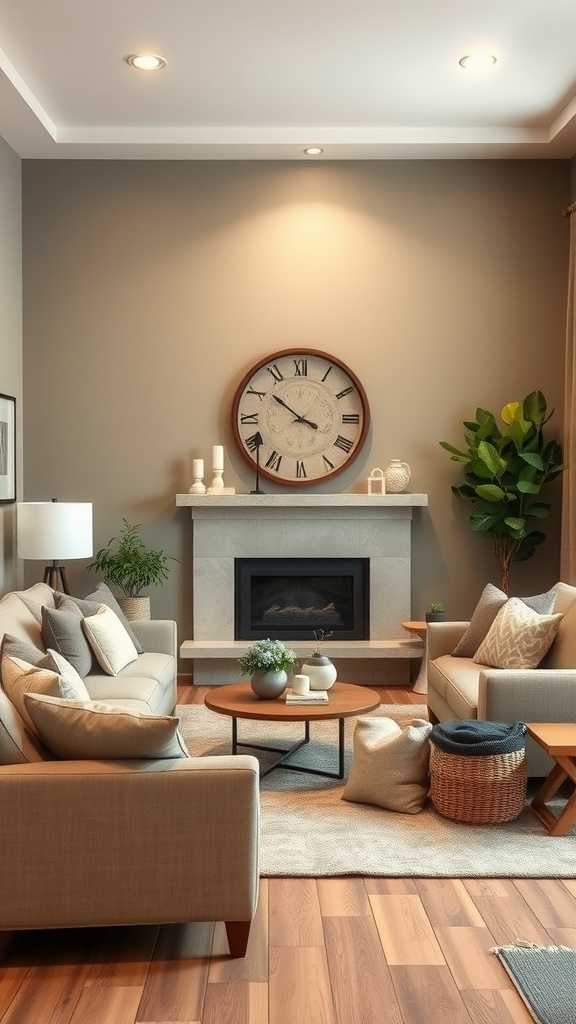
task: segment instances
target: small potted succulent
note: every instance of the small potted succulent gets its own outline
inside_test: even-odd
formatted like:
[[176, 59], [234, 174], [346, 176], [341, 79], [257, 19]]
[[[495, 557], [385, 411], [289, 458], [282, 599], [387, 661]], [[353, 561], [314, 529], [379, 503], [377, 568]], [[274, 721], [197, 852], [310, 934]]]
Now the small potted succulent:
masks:
[[255, 641], [241, 657], [238, 662], [240, 670], [243, 675], [250, 675], [252, 691], [261, 699], [274, 699], [284, 693], [288, 680], [288, 672], [292, 670], [296, 663], [296, 655], [294, 651], [286, 647], [280, 640], [267, 638]]
[[426, 622], [436, 622], [445, 621], [446, 615], [442, 602], [431, 601], [425, 616]]
[[313, 654], [307, 658], [301, 669], [302, 674], [309, 676], [311, 690], [327, 690], [333, 685], [337, 677], [337, 671], [330, 659], [323, 654], [323, 641], [327, 639], [332, 635], [332, 631], [326, 633], [322, 628], [312, 632], [317, 643]]

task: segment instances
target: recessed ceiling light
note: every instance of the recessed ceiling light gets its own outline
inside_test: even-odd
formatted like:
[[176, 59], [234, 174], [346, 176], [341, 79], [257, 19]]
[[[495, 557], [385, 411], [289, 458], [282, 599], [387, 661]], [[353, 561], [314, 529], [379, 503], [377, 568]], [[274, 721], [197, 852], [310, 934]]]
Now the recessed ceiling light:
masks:
[[486, 70], [492, 68], [498, 60], [495, 56], [486, 52], [476, 52], [462, 57], [459, 61], [460, 66], [467, 69], [478, 71]]
[[125, 59], [129, 65], [140, 70], [154, 71], [164, 69], [167, 64], [166, 59], [159, 55], [147, 54], [133, 54], [126, 57]]
[[316, 156], [320, 155], [325, 151], [319, 147], [309, 147], [304, 149], [304, 154], [310, 156]]

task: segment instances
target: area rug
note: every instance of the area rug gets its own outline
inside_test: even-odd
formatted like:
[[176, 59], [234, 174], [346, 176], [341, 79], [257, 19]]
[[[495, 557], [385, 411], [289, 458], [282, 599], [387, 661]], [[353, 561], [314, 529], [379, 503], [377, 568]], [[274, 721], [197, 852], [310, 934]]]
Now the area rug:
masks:
[[538, 947], [528, 943], [524, 945], [498, 947], [493, 950], [506, 970], [537, 1024], [568, 1024], [576, 1021], [576, 949], [561, 946], [551, 947]]
[[[410, 815], [386, 811], [373, 806], [342, 801], [343, 782], [277, 769], [261, 781], [261, 875], [266, 876], [302, 876], [315, 877], [343, 875], [441, 877], [576, 877], [576, 831], [567, 837], [549, 838], [544, 826], [527, 805], [515, 821], [500, 825], [463, 825], [438, 816], [429, 801], [421, 813]], [[186, 743], [192, 756], [229, 754], [231, 749], [231, 720], [200, 705], [180, 705], [177, 709]], [[306, 763], [335, 772], [337, 768], [337, 721], [312, 723], [310, 743], [296, 753], [295, 763]], [[286, 725], [242, 720], [238, 724], [239, 740], [245, 739], [269, 745], [287, 745], [302, 736], [303, 724]], [[427, 715], [425, 705], [382, 705], [372, 715], [392, 717], [402, 725]], [[346, 720], [346, 775], [351, 764], [354, 718]]]

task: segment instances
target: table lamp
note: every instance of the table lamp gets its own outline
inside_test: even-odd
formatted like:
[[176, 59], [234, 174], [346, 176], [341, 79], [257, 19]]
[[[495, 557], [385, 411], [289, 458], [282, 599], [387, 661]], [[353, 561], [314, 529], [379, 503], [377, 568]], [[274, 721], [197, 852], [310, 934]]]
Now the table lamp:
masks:
[[60, 559], [90, 558], [93, 553], [92, 503], [59, 502], [53, 498], [51, 502], [22, 502], [17, 504], [17, 553], [20, 558], [34, 560], [51, 560], [51, 565], [45, 565], [43, 581], [54, 589], [69, 593], [64, 566], [58, 564]]

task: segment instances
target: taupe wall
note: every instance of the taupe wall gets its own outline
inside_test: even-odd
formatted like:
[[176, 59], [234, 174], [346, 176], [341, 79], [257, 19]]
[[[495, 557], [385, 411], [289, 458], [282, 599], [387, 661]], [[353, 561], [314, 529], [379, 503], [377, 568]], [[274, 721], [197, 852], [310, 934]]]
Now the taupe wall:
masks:
[[[0, 137], [0, 365], [0, 392], [16, 397], [17, 429], [16, 443], [17, 463], [17, 496], [21, 495], [22, 479], [22, 249], [21, 202], [21, 159]], [[0, 595], [20, 585], [22, 577], [21, 564], [17, 561], [15, 551], [15, 504], [0, 505]]]
[[[153, 594], [153, 614], [178, 617], [181, 639], [191, 635], [190, 517], [174, 505], [174, 495], [190, 487], [192, 456], [209, 458], [214, 442], [226, 447], [225, 483], [247, 492], [253, 476], [233, 448], [228, 414], [236, 383], [250, 364], [269, 352], [296, 345], [325, 349], [346, 360], [365, 383], [374, 420], [363, 455], [325, 490], [365, 491], [368, 471], [396, 456], [412, 464], [411, 490], [429, 493], [429, 509], [414, 516], [413, 615], [420, 618], [429, 599], [443, 600], [451, 617], [468, 615], [484, 582], [499, 579], [489, 543], [470, 532], [467, 508], [453, 499], [449, 485], [460, 480], [458, 468], [437, 445], [440, 438], [460, 442], [463, 422], [480, 405], [495, 410], [539, 387], [557, 411], [549, 430], [557, 435], [561, 428], [568, 226], [561, 214], [570, 197], [570, 162], [365, 162], [344, 163], [26, 162], [24, 168], [25, 396], [25, 498], [94, 500], [97, 546], [117, 531], [122, 516], [144, 524], [144, 538], [179, 558], [167, 586]], [[545, 526], [550, 538], [533, 561], [514, 568], [513, 589], [520, 593], [545, 588], [558, 577], [558, 515]], [[94, 583], [79, 564], [68, 567], [77, 593]], [[38, 577], [39, 566], [27, 565], [27, 583]]]

